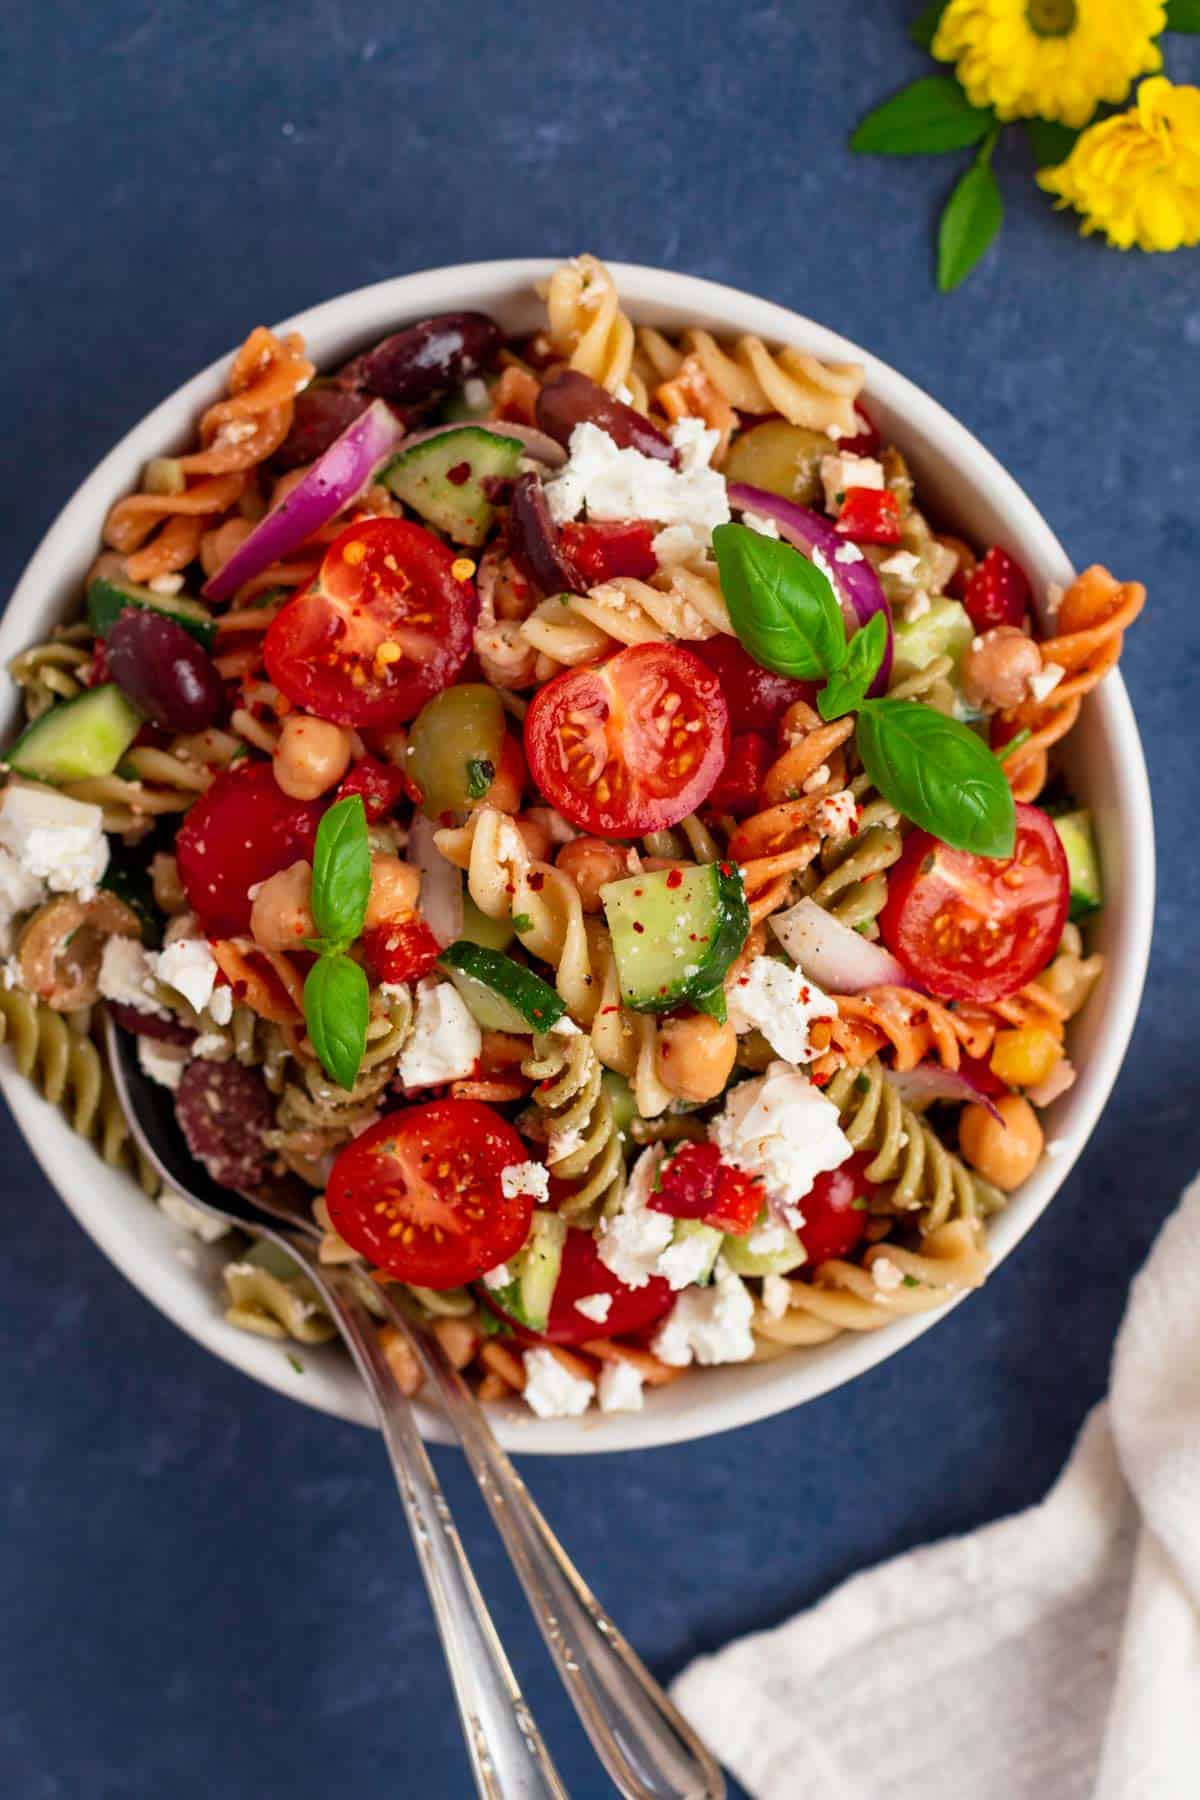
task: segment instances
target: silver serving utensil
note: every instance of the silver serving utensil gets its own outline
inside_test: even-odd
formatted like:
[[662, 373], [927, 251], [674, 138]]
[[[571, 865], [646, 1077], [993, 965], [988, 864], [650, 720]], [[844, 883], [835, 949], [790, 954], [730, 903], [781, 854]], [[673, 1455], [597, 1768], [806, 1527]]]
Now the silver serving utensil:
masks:
[[[117, 1091], [139, 1146], [169, 1186], [192, 1203], [247, 1233], [273, 1240], [297, 1261], [324, 1299], [368, 1388], [378, 1415], [445, 1650], [478, 1791], [487, 1800], [567, 1796], [523, 1699], [473, 1575], [415, 1421], [411, 1404], [396, 1386], [359, 1288], [370, 1277], [351, 1266], [333, 1268], [318, 1262], [310, 1191], [296, 1178], [275, 1179], [253, 1193], [235, 1193], [215, 1183], [186, 1147], [169, 1092], [143, 1074], [134, 1041], [108, 1018], [107, 1043]], [[588, 1588], [538, 1509], [461, 1373], [448, 1362], [434, 1336], [417, 1329], [383, 1289], [371, 1283], [372, 1293], [407, 1338], [461, 1446], [507, 1550], [560, 1677], [608, 1775], [625, 1800], [723, 1800], [726, 1790], [721, 1770]]]

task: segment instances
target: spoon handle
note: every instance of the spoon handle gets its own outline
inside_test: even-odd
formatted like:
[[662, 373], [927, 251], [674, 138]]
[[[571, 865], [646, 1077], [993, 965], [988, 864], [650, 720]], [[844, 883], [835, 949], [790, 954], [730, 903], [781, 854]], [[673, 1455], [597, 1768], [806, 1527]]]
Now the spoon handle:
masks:
[[727, 1790], [719, 1767], [589, 1589], [531, 1497], [517, 1470], [497, 1441], [471, 1388], [424, 1334], [411, 1330], [400, 1311], [389, 1308], [396, 1323], [404, 1330], [432, 1382], [491, 1513], [563, 1683], [598, 1756], [619, 1793], [628, 1800], [721, 1800]]
[[373, 1399], [442, 1641], [480, 1800], [570, 1800], [516, 1681], [468, 1562], [448, 1506], [418, 1430], [409, 1400], [399, 1391], [379, 1345], [377, 1331], [348, 1278], [332, 1269], [315, 1267], [305, 1256], [306, 1269], [320, 1289]]

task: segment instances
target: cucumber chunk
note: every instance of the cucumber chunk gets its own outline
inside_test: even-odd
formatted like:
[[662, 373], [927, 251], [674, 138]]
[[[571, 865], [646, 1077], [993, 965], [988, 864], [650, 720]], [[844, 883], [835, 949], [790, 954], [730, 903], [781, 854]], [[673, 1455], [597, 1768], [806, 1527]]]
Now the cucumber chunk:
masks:
[[776, 1249], [756, 1252], [749, 1249], [750, 1241], [760, 1229], [775, 1224], [764, 1215], [756, 1223], [751, 1232], [743, 1236], [728, 1235], [724, 1238], [722, 1253], [728, 1266], [738, 1275], [760, 1277], [772, 1274], [781, 1275], [789, 1273], [807, 1261], [807, 1253], [798, 1236], [787, 1227], [779, 1224], [778, 1230], [782, 1235], [782, 1240]]
[[931, 599], [929, 609], [917, 619], [897, 622], [894, 628], [894, 680], [918, 672], [940, 657], [949, 656], [954, 664], [951, 679], [957, 683], [963, 655], [975, 636], [975, 629], [962, 603], [948, 597]]
[[463, 895], [463, 939], [484, 948], [499, 951], [506, 950], [515, 935], [510, 917], [492, 919], [481, 911], [467, 893]]
[[18, 739], [8, 754], [8, 763], [17, 773], [57, 785], [113, 773], [141, 728], [142, 718], [115, 683], [89, 689], [74, 699], [57, 705], [32, 723]]
[[1059, 816], [1053, 820], [1067, 858], [1070, 886], [1069, 918], [1074, 922], [1097, 910], [1103, 903], [1103, 889], [1099, 860], [1090, 813], [1081, 809]]
[[548, 1211], [534, 1211], [528, 1240], [519, 1253], [507, 1261], [511, 1279], [505, 1286], [490, 1291], [496, 1303], [506, 1313], [532, 1331], [545, 1330], [559, 1275], [568, 1227], [559, 1214]]
[[383, 469], [380, 479], [396, 497], [459, 544], [475, 548], [483, 543], [494, 519], [496, 485], [514, 480], [524, 448], [519, 440], [477, 425], [465, 425], [459, 430], [447, 432], [402, 451]]
[[120, 559], [114, 556], [101, 558], [94, 571], [87, 590], [88, 620], [97, 635], [106, 638], [122, 612], [131, 607], [159, 612], [179, 623], [207, 650], [211, 650], [215, 635], [215, 622], [206, 607], [185, 595], [161, 595], [148, 588], [127, 581], [119, 572]]
[[680, 1219], [675, 1222], [672, 1244], [691, 1239], [699, 1240], [703, 1244], [707, 1258], [706, 1264], [695, 1277], [695, 1285], [706, 1286], [711, 1282], [717, 1258], [726, 1239], [720, 1230], [697, 1219]]
[[461, 939], [443, 950], [440, 962], [482, 1028], [517, 1033], [546, 1032], [566, 1014], [565, 1002], [545, 980], [502, 953]]
[[634, 1011], [663, 1012], [686, 1003], [724, 1019], [723, 978], [745, 943], [750, 923], [740, 872], [734, 863], [720, 862], [685, 870], [662, 870], [609, 882], [600, 893], [611, 935], [623, 1001]]
[[602, 1086], [608, 1097], [614, 1123], [618, 1132], [623, 1136], [627, 1136], [638, 1113], [635, 1097], [628, 1081], [618, 1073], [607, 1068], [602, 1070], [601, 1077]]

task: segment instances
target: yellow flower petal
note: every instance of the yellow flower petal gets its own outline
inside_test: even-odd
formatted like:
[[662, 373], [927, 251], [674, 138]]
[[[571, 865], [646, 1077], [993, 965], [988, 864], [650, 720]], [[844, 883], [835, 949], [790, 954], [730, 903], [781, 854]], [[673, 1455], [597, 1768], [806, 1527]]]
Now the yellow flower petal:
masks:
[[1161, 69], [1161, 54], [1153, 40], [1166, 26], [1165, 0], [951, 0], [940, 20], [931, 51], [938, 59], [954, 63], [959, 80], [974, 105], [993, 107], [1001, 119], [1038, 116], [1076, 126], [1084, 126], [1102, 100], [1116, 105], [1125, 99], [1136, 77]]
[[1145, 251], [1167, 251], [1200, 243], [1200, 87], [1175, 86], [1162, 76], [1143, 82], [1134, 107], [1082, 132], [1065, 163], [1038, 173], [1039, 186], [1082, 214], [1082, 233], [1103, 232], [1110, 246], [1125, 249], [1136, 245]]

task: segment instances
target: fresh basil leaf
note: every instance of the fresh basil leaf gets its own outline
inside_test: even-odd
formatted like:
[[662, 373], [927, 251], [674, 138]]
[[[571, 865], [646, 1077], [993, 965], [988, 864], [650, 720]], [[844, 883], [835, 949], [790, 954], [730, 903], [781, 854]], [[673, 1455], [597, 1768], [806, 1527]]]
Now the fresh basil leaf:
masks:
[[941, 293], [950, 292], [962, 282], [975, 266], [999, 231], [1004, 217], [1003, 201], [989, 159], [990, 144], [957, 183], [943, 211], [938, 232], [938, 286]]
[[361, 933], [371, 886], [371, 860], [364, 805], [360, 795], [351, 795], [330, 807], [322, 817], [317, 834], [314, 854], [311, 907], [320, 937], [338, 945], [348, 944]]
[[354, 1086], [365, 1049], [370, 1004], [368, 980], [363, 969], [346, 955], [338, 954], [322, 956], [310, 970], [304, 985], [304, 1007], [308, 1034], [319, 1060], [332, 1081], [348, 1091]]
[[1166, 30], [1183, 34], [1200, 34], [1200, 0], [1168, 0], [1166, 12]]
[[957, 82], [946, 75], [920, 79], [867, 115], [860, 123], [850, 139], [850, 148], [858, 153], [900, 155], [939, 153], [964, 148], [983, 141], [995, 126], [992, 112], [973, 106]]
[[467, 794], [470, 799], [480, 799], [486, 795], [495, 778], [495, 766], [489, 759], [473, 758], [467, 761]]
[[817, 706], [822, 718], [828, 722], [860, 707], [880, 666], [887, 646], [887, 622], [884, 612], [876, 612], [869, 621], [850, 638], [845, 658], [840, 668], [831, 675], [817, 698]]
[[926, 7], [910, 28], [909, 33], [910, 40], [919, 47], [927, 50], [931, 49], [941, 17], [947, 6], [949, 0], [934, 0], [934, 3]]
[[[1031, 119], [1026, 122], [1026, 132], [1035, 162], [1038, 168], [1058, 166], [1067, 160], [1079, 135], [1079, 130], [1056, 121]], [[1200, 8], [1200, 0], [1195, 1]]]
[[917, 702], [887, 699], [865, 701], [858, 715], [857, 748], [869, 778], [886, 800], [902, 814], [950, 846], [992, 858], [1012, 855], [1015, 839], [1015, 811], [1012, 793], [1002, 768], [984, 741], [965, 725]]
[[713, 541], [723, 596], [738, 638], [751, 656], [765, 668], [799, 679], [818, 680], [838, 668], [845, 654], [845, 628], [841, 610], [828, 578], [794, 547], [732, 522], [715, 528]]

